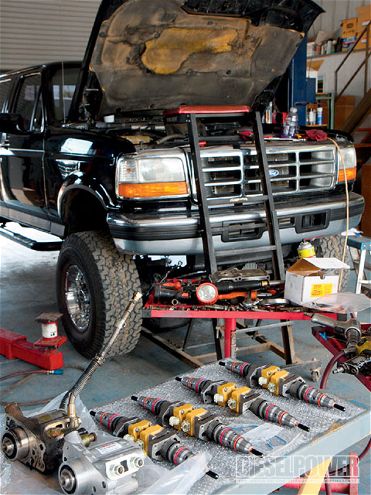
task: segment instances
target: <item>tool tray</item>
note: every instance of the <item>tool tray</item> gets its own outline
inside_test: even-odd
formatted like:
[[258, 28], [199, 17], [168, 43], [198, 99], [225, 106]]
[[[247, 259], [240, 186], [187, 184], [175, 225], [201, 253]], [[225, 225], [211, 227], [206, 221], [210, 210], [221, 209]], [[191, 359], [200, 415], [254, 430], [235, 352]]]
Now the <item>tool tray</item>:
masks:
[[[367, 435], [368, 414], [363, 408], [339, 398], [337, 402], [347, 407], [344, 412], [334, 409], [321, 408], [290, 398], [277, 397], [262, 389], [258, 389], [261, 397], [273, 402], [311, 428], [309, 433], [296, 428], [281, 427], [273, 423], [262, 420], [249, 411], [243, 415], [237, 415], [224, 408], [208, 404], [204, 405], [197, 394], [189, 390], [173, 379], [149, 389], [135, 392], [136, 394], [188, 402], [200, 407], [205, 407], [217, 414], [225, 423], [236, 429], [242, 435], [246, 434], [253, 446], [264, 452], [262, 459], [253, 455], [246, 455], [233, 452], [212, 442], [203, 442], [180, 433], [181, 441], [195, 453], [208, 452], [212, 457], [208, 467], [219, 475], [218, 481], [205, 476], [192, 487], [192, 495], [212, 493], [216, 491], [225, 493], [228, 489], [235, 494], [237, 484], [243, 493], [259, 494], [272, 492], [272, 479], [265, 478], [264, 471], [290, 456], [297, 455], [298, 462], [294, 462], [288, 471], [280, 468], [273, 476], [278, 474], [277, 487], [295, 478], [326, 458], [345, 449]], [[128, 398], [124, 398], [97, 409], [101, 409], [129, 416], [134, 415], [154, 421], [156, 417]], [[185, 374], [217, 380], [225, 379], [235, 382], [241, 386], [246, 385], [245, 380], [216, 364], [209, 364]], [[324, 450], [320, 440], [334, 434], [341, 444], [336, 451], [332, 451], [334, 445], [328, 437]], [[360, 422], [354, 435], [341, 431], [347, 425], [352, 424], [357, 418]], [[315, 454], [317, 459], [313, 464], [307, 465], [309, 449]], [[163, 461], [160, 465], [170, 470], [174, 467]], [[264, 478], [268, 484], [264, 489]], [[273, 431], [274, 435], [270, 440], [269, 437]], [[330, 393], [330, 397], [336, 397]]]

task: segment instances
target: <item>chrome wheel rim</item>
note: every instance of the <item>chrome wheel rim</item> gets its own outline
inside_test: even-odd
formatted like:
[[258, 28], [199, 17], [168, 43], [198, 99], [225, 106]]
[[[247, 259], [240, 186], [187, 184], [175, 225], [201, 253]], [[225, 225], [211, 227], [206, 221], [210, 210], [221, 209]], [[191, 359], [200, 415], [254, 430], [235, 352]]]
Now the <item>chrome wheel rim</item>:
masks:
[[78, 330], [78, 331], [83, 332], [88, 328], [91, 316], [91, 297], [88, 283], [83, 272], [81, 270], [77, 265], [72, 265], [67, 268], [65, 282], [65, 300], [68, 313], [73, 323]]

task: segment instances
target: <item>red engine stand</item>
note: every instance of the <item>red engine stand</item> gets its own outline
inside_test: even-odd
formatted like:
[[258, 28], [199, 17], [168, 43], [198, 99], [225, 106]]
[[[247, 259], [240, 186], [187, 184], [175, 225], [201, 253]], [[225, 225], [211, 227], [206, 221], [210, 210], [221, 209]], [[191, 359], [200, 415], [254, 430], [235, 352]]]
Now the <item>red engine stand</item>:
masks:
[[8, 359], [19, 359], [44, 369], [49, 370], [55, 370], [63, 367], [64, 364], [62, 351], [56, 350], [68, 340], [65, 336], [61, 336], [51, 339], [40, 339], [34, 343], [28, 342], [26, 336], [4, 329], [0, 329], [0, 354], [5, 356]]

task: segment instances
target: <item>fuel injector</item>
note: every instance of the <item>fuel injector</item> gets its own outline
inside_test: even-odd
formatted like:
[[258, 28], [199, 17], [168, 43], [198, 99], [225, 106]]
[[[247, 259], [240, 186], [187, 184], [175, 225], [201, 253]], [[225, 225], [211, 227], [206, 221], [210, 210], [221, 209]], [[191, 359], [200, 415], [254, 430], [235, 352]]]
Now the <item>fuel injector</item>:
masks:
[[280, 426], [297, 427], [308, 432], [310, 428], [302, 424], [287, 412], [280, 408], [276, 405], [260, 397], [258, 393], [247, 386], [239, 387], [233, 382], [226, 382], [222, 380], [216, 381], [201, 377], [184, 376], [186, 377], [176, 377], [177, 381], [187, 388], [194, 391], [200, 395], [204, 403], [215, 403], [219, 406], [223, 407], [227, 406], [232, 411], [238, 414], [244, 414], [248, 409], [257, 416], [264, 420], [279, 424]]
[[114, 436], [132, 440], [140, 445], [148, 456], [152, 459], [159, 460], [166, 460], [171, 463], [176, 465], [180, 464], [193, 454], [189, 449], [181, 444], [178, 436], [159, 425], [153, 424], [147, 420], [142, 420], [137, 417], [126, 417], [113, 413], [101, 411], [97, 412], [91, 411], [90, 413], [99, 424], [104, 427]]
[[[179, 465], [189, 458], [195, 455], [189, 448], [182, 444], [178, 436], [170, 431], [159, 425], [146, 420], [142, 420], [137, 417], [126, 417], [119, 414], [101, 411], [90, 411], [90, 413], [98, 424], [104, 427], [114, 436], [131, 440], [139, 444], [150, 458], [159, 461], [165, 460], [175, 465]], [[219, 476], [214, 471], [209, 471], [205, 474], [217, 480]]]
[[133, 396], [131, 398], [147, 410], [159, 417], [161, 425], [173, 427], [176, 431], [181, 431], [187, 435], [202, 440], [209, 440], [228, 448], [237, 452], [246, 454], [251, 453], [258, 456], [264, 455], [253, 447], [249, 442], [231, 428], [223, 424], [219, 418], [206, 409], [202, 408], [196, 408], [191, 403], [177, 402], [172, 402], [159, 398], [140, 396], [141, 397]]
[[337, 403], [326, 394], [312, 386], [307, 385], [304, 379], [276, 366], [272, 365], [259, 366], [248, 362], [236, 361], [220, 361], [219, 364], [226, 367], [230, 371], [246, 379], [248, 386], [259, 387], [263, 388], [278, 396], [289, 397], [289, 396], [320, 407], [335, 408], [344, 412], [345, 407]]

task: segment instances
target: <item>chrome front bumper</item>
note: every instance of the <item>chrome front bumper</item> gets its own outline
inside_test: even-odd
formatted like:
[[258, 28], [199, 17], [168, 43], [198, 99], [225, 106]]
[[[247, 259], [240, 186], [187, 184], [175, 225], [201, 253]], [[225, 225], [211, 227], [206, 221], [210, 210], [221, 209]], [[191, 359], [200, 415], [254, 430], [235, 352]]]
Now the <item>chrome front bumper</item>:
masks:
[[[126, 216], [122, 214], [113, 214], [108, 217], [109, 226], [117, 248], [123, 252], [152, 255], [184, 255], [199, 254], [203, 253], [202, 240], [198, 232], [199, 224], [197, 216], [190, 217], [185, 214], [160, 216]], [[346, 229], [345, 212], [346, 204], [344, 195], [339, 194], [335, 197], [313, 198], [299, 203], [289, 202], [277, 205], [276, 210], [280, 224], [281, 241], [283, 245], [298, 243], [304, 238], [324, 237], [338, 234]], [[256, 247], [258, 252], [260, 247], [269, 244], [267, 232], [255, 239], [243, 239], [226, 242], [222, 230], [233, 224], [247, 225], [264, 219], [264, 212], [260, 210], [254, 212], [250, 211], [226, 213], [210, 216], [212, 230], [215, 249], [225, 251], [249, 247]], [[364, 206], [364, 199], [356, 193], [350, 193], [350, 228], [359, 225]], [[324, 213], [327, 219], [324, 225], [304, 230], [298, 227], [298, 219]]]

